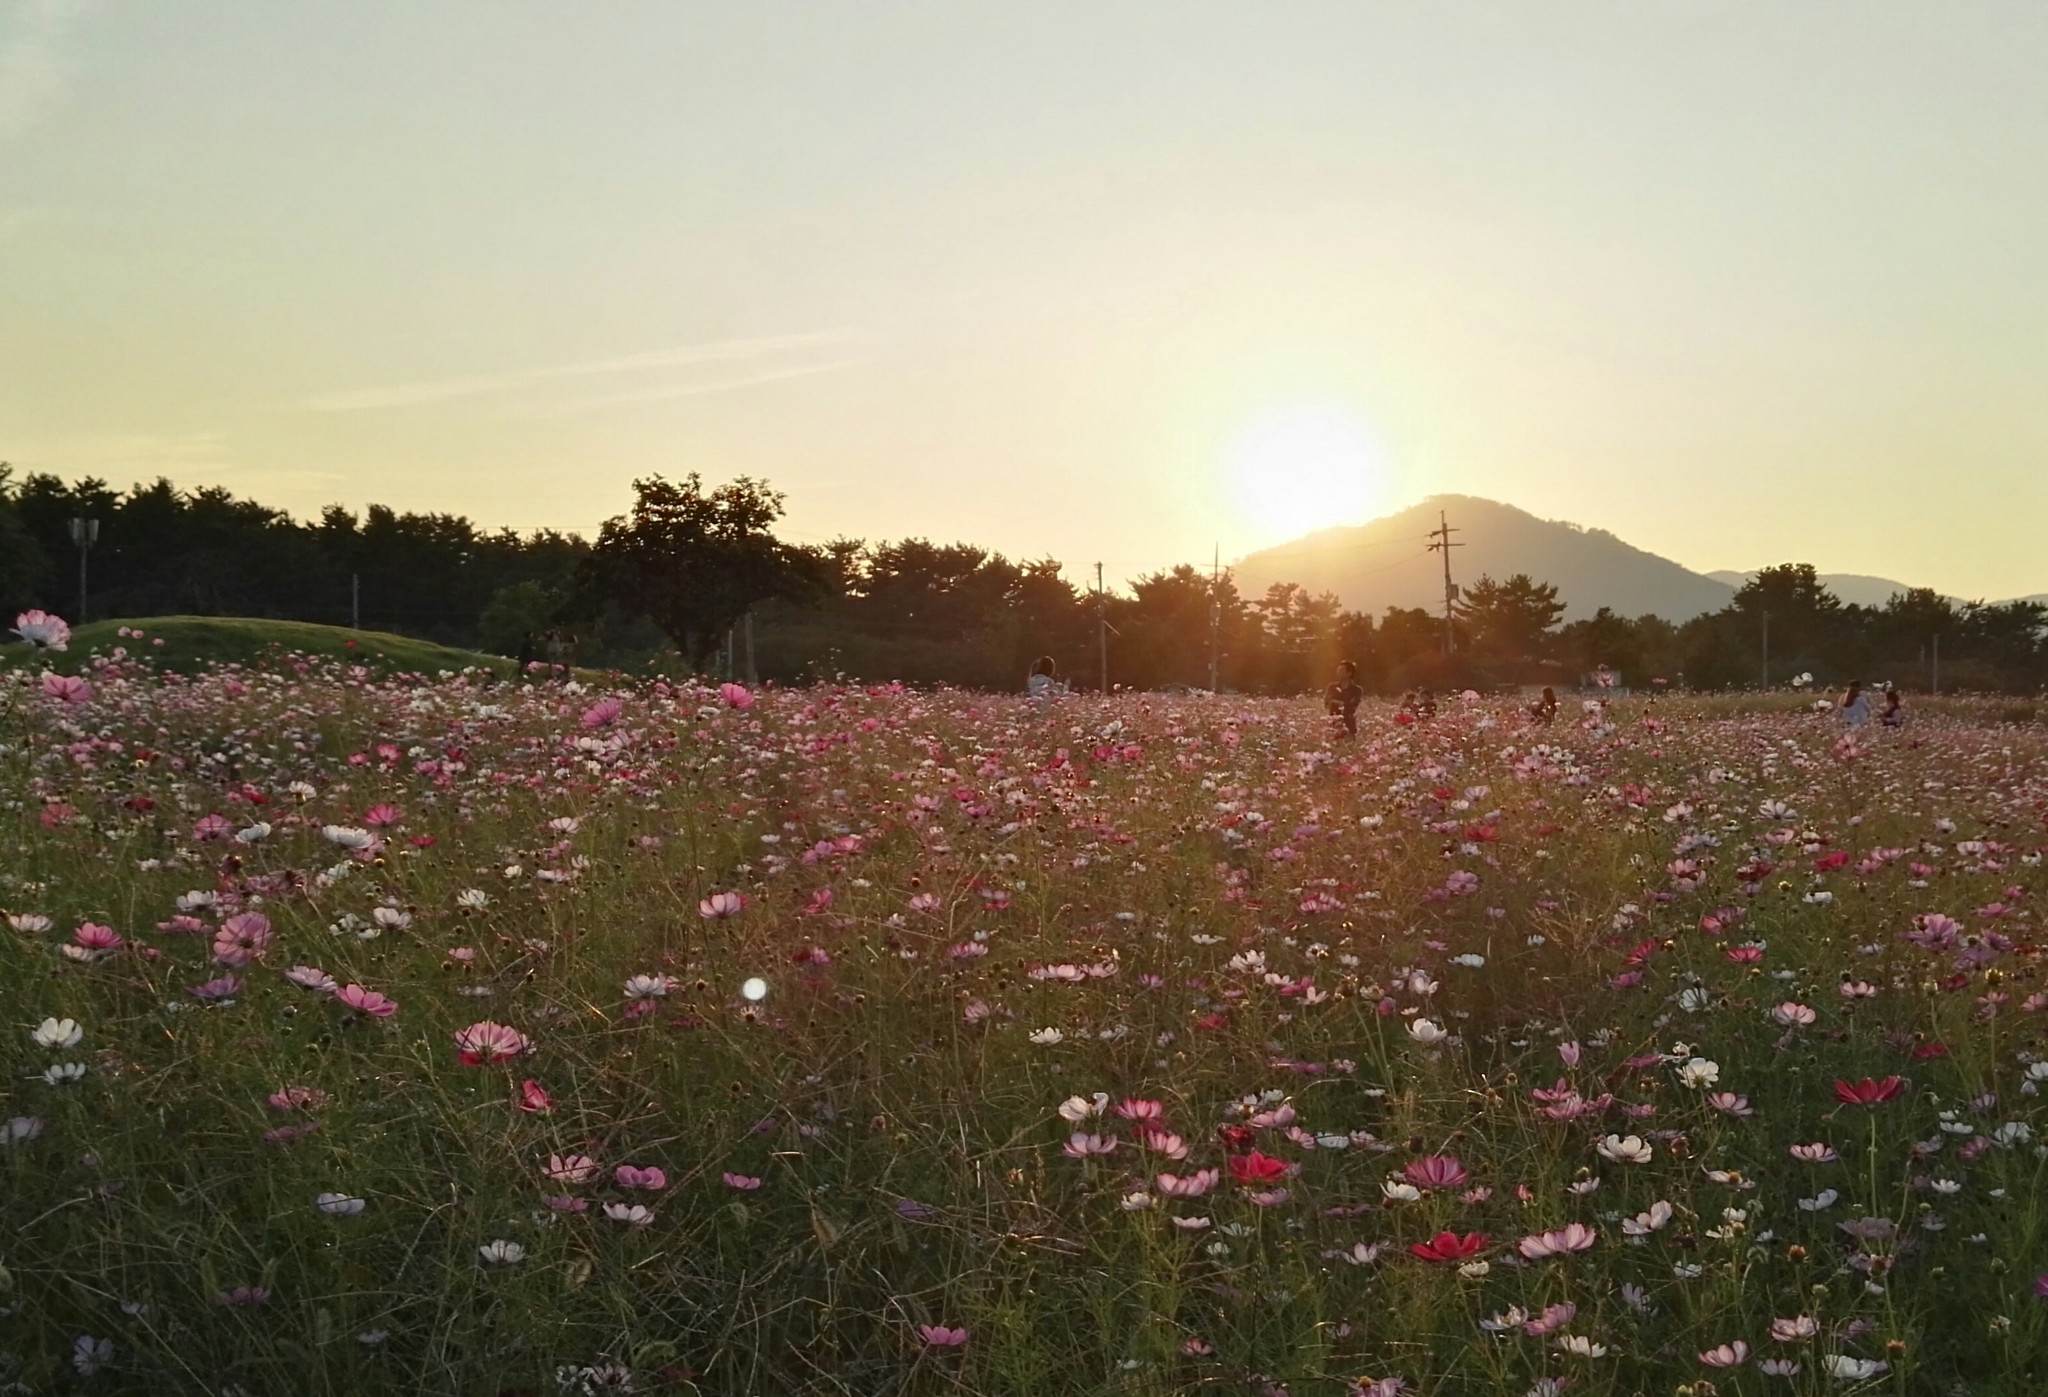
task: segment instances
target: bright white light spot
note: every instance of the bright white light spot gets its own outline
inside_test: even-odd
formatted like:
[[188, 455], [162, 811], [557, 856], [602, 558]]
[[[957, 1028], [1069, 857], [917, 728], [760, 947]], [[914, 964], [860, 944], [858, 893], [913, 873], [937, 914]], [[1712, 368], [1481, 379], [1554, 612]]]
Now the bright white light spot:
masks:
[[758, 977], [753, 977], [746, 980], [741, 987], [742, 996], [750, 1001], [760, 1001], [765, 999], [769, 988], [765, 979]]
[[1258, 420], [1233, 445], [1227, 461], [1233, 503], [1259, 533], [1275, 543], [1321, 528], [1362, 522], [1387, 504], [1387, 475], [1379, 454], [1359, 423], [1344, 412], [1322, 407], [1297, 407]]

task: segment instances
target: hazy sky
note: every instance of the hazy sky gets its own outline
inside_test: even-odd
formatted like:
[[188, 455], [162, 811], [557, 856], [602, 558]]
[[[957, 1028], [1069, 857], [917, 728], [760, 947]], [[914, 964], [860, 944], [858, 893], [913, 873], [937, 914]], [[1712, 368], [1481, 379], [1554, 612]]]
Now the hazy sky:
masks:
[[0, 456], [25, 469], [220, 484], [307, 515], [331, 501], [465, 512], [486, 523], [591, 528], [628, 505], [636, 473], [760, 474], [789, 494], [791, 534], [964, 539], [1120, 578], [1458, 490], [1597, 526], [1702, 570], [1796, 559], [1994, 597], [2048, 588], [2048, 3], [1840, 3], [1193, 3], [522, 3], [0, 0]]

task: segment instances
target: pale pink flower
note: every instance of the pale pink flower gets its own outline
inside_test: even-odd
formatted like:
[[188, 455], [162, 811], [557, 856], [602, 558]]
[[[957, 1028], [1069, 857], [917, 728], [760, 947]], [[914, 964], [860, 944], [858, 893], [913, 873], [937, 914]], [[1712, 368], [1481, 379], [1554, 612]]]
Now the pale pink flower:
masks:
[[1587, 1250], [1597, 1242], [1598, 1234], [1592, 1229], [1580, 1223], [1569, 1223], [1564, 1228], [1524, 1237], [1517, 1243], [1517, 1250], [1525, 1259], [1536, 1260]]
[[1730, 1368], [1738, 1366], [1746, 1361], [1750, 1353], [1750, 1347], [1744, 1340], [1736, 1339], [1699, 1353], [1699, 1359], [1703, 1365], [1714, 1368]]
[[453, 1035], [462, 1065], [475, 1066], [489, 1065], [519, 1056], [531, 1047], [530, 1039], [513, 1028], [486, 1020], [471, 1025]]
[[667, 1187], [667, 1179], [664, 1171], [658, 1167], [643, 1168], [627, 1164], [620, 1164], [613, 1172], [614, 1181], [620, 1188], [658, 1191]]
[[14, 631], [32, 646], [59, 651], [67, 650], [71, 635], [70, 627], [61, 617], [36, 609], [31, 609], [17, 615]]
[[575, 1154], [567, 1155], [551, 1154], [547, 1163], [542, 1170], [544, 1177], [555, 1182], [574, 1185], [584, 1183], [596, 1176], [600, 1168], [597, 1161], [585, 1155]]
[[334, 977], [320, 968], [296, 964], [284, 973], [284, 978], [290, 983], [300, 988], [319, 993], [333, 994], [337, 989], [338, 985]]
[[701, 900], [699, 906], [700, 916], [706, 919], [725, 919], [737, 916], [744, 910], [745, 900], [738, 892], [717, 892]]
[[81, 705], [91, 700], [94, 691], [86, 680], [75, 676], [46, 673], [41, 676], [41, 689], [45, 695], [70, 706]]
[[358, 984], [352, 983], [335, 992], [334, 998], [345, 1007], [371, 1017], [385, 1019], [392, 1017], [398, 1012], [398, 1003], [380, 992], [369, 990]]
[[924, 1344], [933, 1347], [957, 1348], [966, 1345], [970, 1337], [968, 1328], [927, 1324], [919, 1326], [918, 1333]]
[[724, 1172], [721, 1179], [727, 1186], [740, 1191], [754, 1191], [759, 1189], [763, 1182], [761, 1178], [732, 1172]]

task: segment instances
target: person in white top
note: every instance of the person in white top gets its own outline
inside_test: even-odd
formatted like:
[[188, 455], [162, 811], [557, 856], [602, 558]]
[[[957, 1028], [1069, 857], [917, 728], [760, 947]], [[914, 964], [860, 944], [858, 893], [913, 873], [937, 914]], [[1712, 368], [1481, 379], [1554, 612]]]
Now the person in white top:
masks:
[[1049, 656], [1043, 656], [1035, 662], [1027, 681], [1026, 696], [1033, 699], [1046, 698], [1067, 694], [1068, 685], [1056, 677], [1054, 659]]
[[1846, 691], [1839, 712], [1840, 719], [1850, 728], [1857, 728], [1866, 724], [1871, 716], [1869, 700], [1860, 681], [1851, 681]]

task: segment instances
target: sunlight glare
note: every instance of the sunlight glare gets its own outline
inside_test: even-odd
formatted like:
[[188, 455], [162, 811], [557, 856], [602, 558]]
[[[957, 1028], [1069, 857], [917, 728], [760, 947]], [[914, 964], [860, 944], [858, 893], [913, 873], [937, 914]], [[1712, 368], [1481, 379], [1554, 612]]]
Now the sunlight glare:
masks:
[[1319, 407], [1293, 409], [1259, 419], [1239, 438], [1228, 459], [1232, 501], [1261, 535], [1272, 542], [1287, 541], [1318, 528], [1362, 522], [1385, 503], [1385, 473], [1378, 455], [1359, 422], [1341, 411]]

